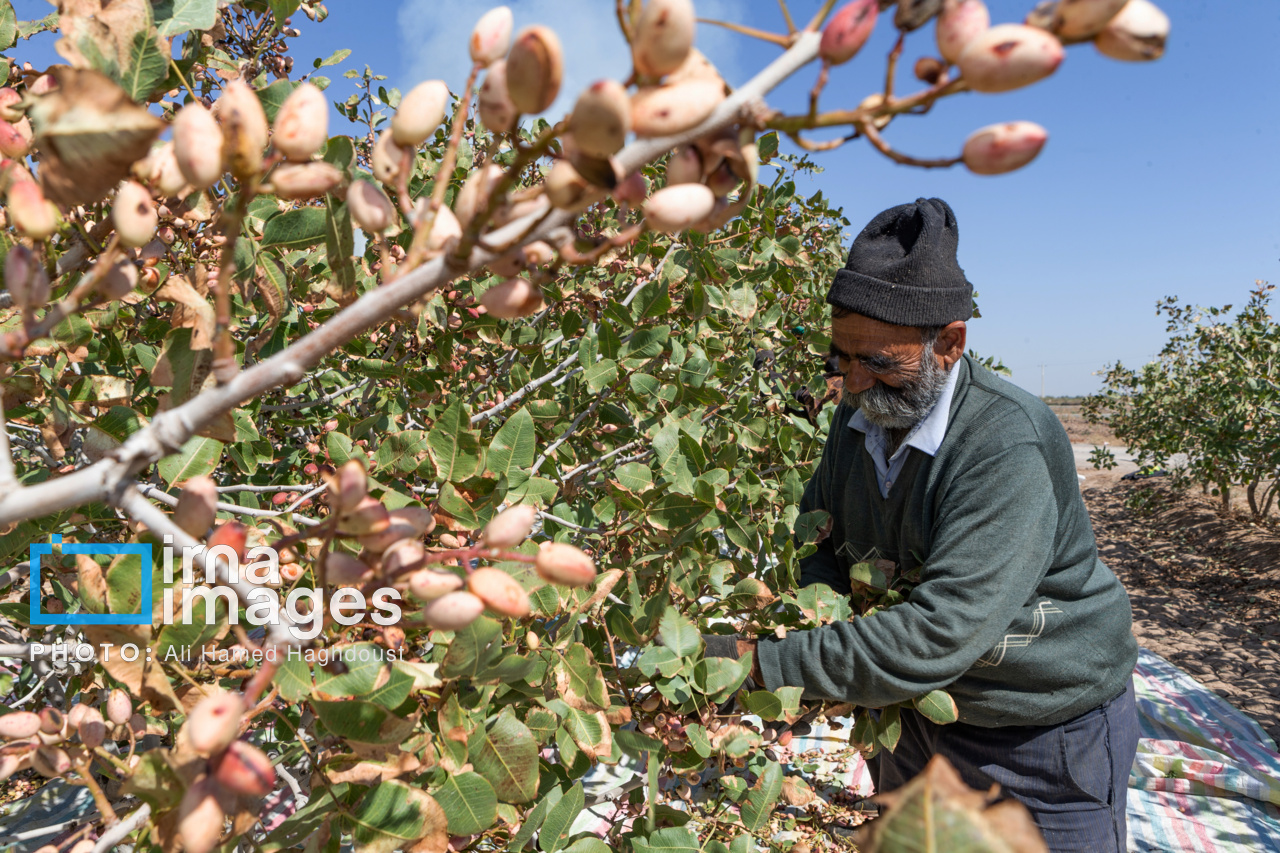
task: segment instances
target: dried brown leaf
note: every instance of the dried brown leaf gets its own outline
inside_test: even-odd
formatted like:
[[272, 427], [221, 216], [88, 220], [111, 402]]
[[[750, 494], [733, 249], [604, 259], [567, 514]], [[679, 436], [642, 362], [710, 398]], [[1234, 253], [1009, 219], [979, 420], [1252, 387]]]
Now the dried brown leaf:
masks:
[[122, 645], [133, 643], [140, 650], [144, 650], [150, 645], [151, 633], [147, 626], [137, 625], [84, 625], [83, 630], [89, 642], [97, 646], [112, 644], [108, 654], [100, 653], [100, 661], [103, 668], [135, 697], [151, 703], [157, 711], [180, 710], [181, 704], [172, 689], [169, 678], [159, 663], [154, 661], [149, 663], [147, 654], [139, 654], [133, 662], [124, 660], [120, 653]]
[[129, 173], [131, 166], [148, 155], [151, 144], [165, 126], [163, 121], [132, 101], [116, 83], [97, 71], [57, 66], [51, 69], [59, 88], [35, 100], [29, 111], [36, 133], [36, 144], [42, 153], [40, 179], [46, 196], [65, 208], [100, 201]]

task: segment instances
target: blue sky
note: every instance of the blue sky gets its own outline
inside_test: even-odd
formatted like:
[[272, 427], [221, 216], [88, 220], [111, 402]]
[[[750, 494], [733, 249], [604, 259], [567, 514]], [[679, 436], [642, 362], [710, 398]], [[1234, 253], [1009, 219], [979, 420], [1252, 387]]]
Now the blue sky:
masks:
[[[1174, 27], [1166, 55], [1156, 63], [1130, 64], [1105, 59], [1089, 45], [1073, 47], [1056, 75], [1028, 89], [999, 95], [964, 94], [941, 102], [929, 116], [900, 118], [885, 133], [896, 148], [920, 156], [953, 156], [973, 129], [999, 121], [1029, 119], [1047, 127], [1051, 139], [1036, 163], [1012, 175], [984, 179], [961, 169], [926, 172], [890, 163], [860, 140], [818, 157], [826, 171], [812, 179], [850, 218], [853, 234], [880, 209], [922, 196], [941, 196], [955, 208], [961, 231], [960, 262], [979, 291], [983, 317], [970, 325], [970, 345], [1012, 366], [1015, 382], [1039, 394], [1044, 363], [1047, 394], [1085, 394], [1099, 387], [1094, 372], [1116, 359], [1136, 365], [1154, 356], [1166, 337], [1154, 303], [1167, 294], [1203, 304], [1242, 304], [1255, 278], [1280, 281], [1280, 168], [1276, 161], [1280, 91], [1277, 87], [1280, 4], [1272, 0], [1162, 0]], [[293, 45], [298, 70], [344, 46], [354, 53], [337, 71], [369, 64], [401, 90], [432, 76], [460, 88], [466, 73], [465, 39], [478, 16], [493, 4], [410, 0], [330, 0], [331, 18], [318, 26], [297, 15], [303, 34]], [[627, 75], [628, 56], [613, 18], [614, 0], [512, 0], [517, 26], [539, 22], [555, 28], [566, 45], [566, 80], [558, 112], [593, 78]], [[825, 108], [851, 107], [882, 86], [884, 62], [895, 32], [885, 16], [871, 41], [851, 63], [834, 70], [822, 103]], [[773, 46], [703, 25], [697, 42], [733, 84], [740, 84], [778, 52]], [[783, 24], [775, 0], [701, 0], [698, 13], [779, 31]], [[770, 96], [769, 103], [788, 112], [803, 109], [817, 66], [806, 69]], [[911, 91], [914, 58], [936, 52], [931, 24], [908, 38], [898, 91]], [[987, 0], [995, 22], [1021, 21], [1033, 0]], [[36, 0], [17, 0], [19, 18], [43, 16], [50, 7]], [[802, 22], [820, 6], [819, 0], [792, 0], [792, 12]], [[344, 97], [350, 84], [335, 73], [335, 97]]]

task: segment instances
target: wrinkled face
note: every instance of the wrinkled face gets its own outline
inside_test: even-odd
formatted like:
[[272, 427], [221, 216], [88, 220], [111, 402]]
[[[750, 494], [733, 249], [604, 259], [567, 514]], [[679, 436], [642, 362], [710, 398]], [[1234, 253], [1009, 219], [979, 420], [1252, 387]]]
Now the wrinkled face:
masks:
[[855, 314], [832, 319], [832, 351], [844, 380], [845, 400], [860, 408], [868, 421], [886, 429], [908, 429], [925, 418], [941, 396], [952, 360], [945, 359], [923, 343], [920, 329], [884, 323], [861, 315]]

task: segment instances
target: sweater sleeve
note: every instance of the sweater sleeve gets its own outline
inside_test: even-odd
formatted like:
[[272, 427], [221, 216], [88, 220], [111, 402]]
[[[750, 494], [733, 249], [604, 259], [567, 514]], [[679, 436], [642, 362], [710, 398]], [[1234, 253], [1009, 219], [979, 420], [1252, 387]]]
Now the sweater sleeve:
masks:
[[[817, 544], [816, 552], [800, 560], [800, 574], [799, 585], [803, 587], [818, 583], [826, 584], [838, 593], [847, 594], [852, 590], [847, 574], [841, 571], [832, 540], [829, 536]], [[801, 514], [817, 510], [832, 511], [828, 504], [829, 484], [831, 480], [836, 440], [829, 438], [825, 445], [819, 463], [802, 496], [799, 507]], [[843, 410], [837, 409], [837, 416], [832, 423], [832, 430], [842, 420], [838, 414]], [[801, 546], [797, 539], [797, 547]]]
[[1001, 640], [1012, 622], [1035, 591], [1051, 563], [1058, 511], [1048, 468], [1038, 443], [1024, 443], [1008, 447], [971, 463], [953, 480], [940, 501], [932, 548], [923, 567], [921, 581], [905, 602], [873, 615], [760, 641], [758, 653], [766, 687], [803, 686], [806, 698], [841, 701], [874, 708], [907, 700], [952, 683]]

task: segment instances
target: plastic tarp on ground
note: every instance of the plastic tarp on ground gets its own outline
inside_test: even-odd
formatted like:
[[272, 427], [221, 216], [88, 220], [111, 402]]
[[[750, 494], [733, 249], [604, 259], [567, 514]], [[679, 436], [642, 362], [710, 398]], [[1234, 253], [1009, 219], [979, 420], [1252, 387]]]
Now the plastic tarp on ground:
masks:
[[1142, 736], [1131, 775], [1128, 803], [1129, 850], [1133, 853], [1254, 853], [1280, 850], [1280, 755], [1276, 744], [1256, 722], [1163, 658], [1142, 648], [1135, 672], [1136, 699]]

